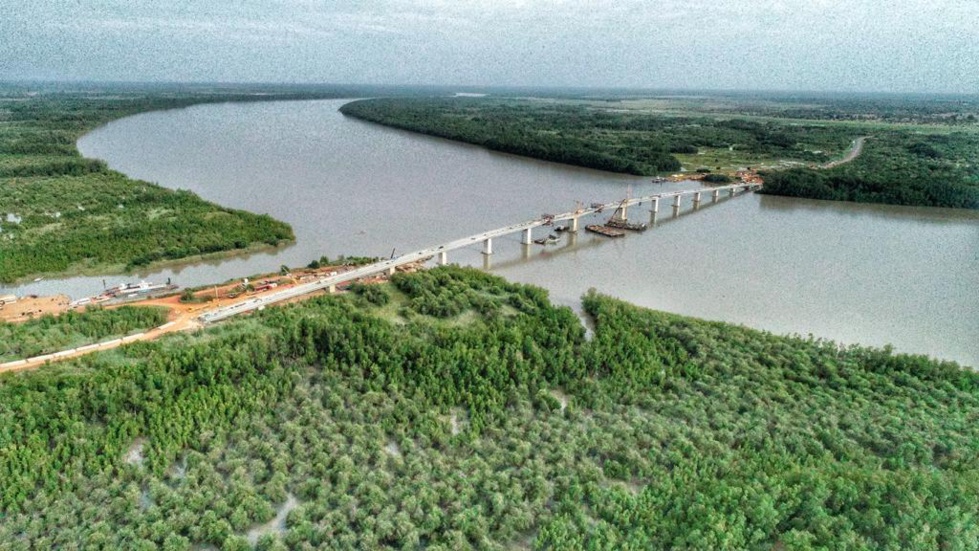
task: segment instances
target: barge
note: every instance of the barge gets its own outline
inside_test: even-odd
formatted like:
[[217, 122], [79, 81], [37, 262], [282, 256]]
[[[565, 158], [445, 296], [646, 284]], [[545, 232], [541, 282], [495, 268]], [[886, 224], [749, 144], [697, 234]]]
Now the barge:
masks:
[[137, 283], [130, 283], [124, 284], [108, 289], [105, 294], [111, 297], [120, 297], [135, 294], [144, 294], [167, 289], [168, 284], [156, 284], [143, 281]]
[[606, 226], [613, 228], [640, 232], [645, 231], [648, 227], [646, 223], [631, 223], [625, 220], [613, 218], [606, 222]]
[[617, 237], [621, 237], [625, 235], [623, 231], [606, 226], [602, 225], [589, 225], [584, 228], [587, 230], [610, 238]]
[[157, 298], [175, 292], [180, 287], [172, 284], [168, 280], [167, 284], [158, 284], [141, 281], [137, 283], [126, 283], [108, 288], [101, 294], [94, 296], [81, 298], [70, 302], [67, 308], [72, 309], [98, 304], [115, 305], [145, 299]]

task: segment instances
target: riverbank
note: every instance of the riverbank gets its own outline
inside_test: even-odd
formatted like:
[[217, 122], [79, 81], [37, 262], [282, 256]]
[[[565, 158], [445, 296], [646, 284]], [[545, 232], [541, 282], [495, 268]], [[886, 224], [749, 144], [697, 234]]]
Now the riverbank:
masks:
[[766, 172], [762, 174], [766, 182], [765, 193], [776, 195], [824, 200], [969, 209], [979, 209], [979, 165], [973, 161], [979, 154], [979, 135], [967, 132], [930, 134], [895, 131], [882, 126], [866, 143], [859, 143], [859, 158], [848, 158], [823, 166], [821, 170], [802, 168]]
[[[144, 331], [101, 342], [75, 339], [71, 347], [59, 348], [33, 343], [27, 348], [11, 339], [5, 344], [9, 349], [31, 349], [32, 357], [6, 357], [0, 352], [0, 373], [29, 370], [108, 350], [138, 341], [151, 341], [171, 333], [197, 330], [203, 327], [200, 320], [210, 313], [258, 301], [306, 283], [348, 271], [370, 259], [355, 257], [331, 266], [326, 258], [309, 266], [284, 272], [252, 275], [228, 282], [211, 284], [195, 289], [176, 290], [176, 286], [169, 285], [157, 292], [134, 291], [123, 298], [111, 293], [70, 302], [67, 296], [47, 297], [21, 297], [12, 303], [0, 305], [0, 330], [18, 331], [28, 335], [37, 333], [34, 327], [48, 328], [60, 325], [72, 327], [103, 324], [117, 310], [123, 313], [143, 309], [165, 310], [167, 323], [158, 327], [149, 327]], [[389, 272], [385, 271], [336, 285], [334, 290], [343, 290], [349, 285], [373, 284], [387, 281]], [[323, 295], [325, 290], [305, 293], [283, 301], [276, 301], [276, 305], [291, 304]], [[421, 261], [398, 265], [396, 273], [413, 273], [423, 268]], [[19, 324], [24, 327], [15, 329], [7, 324]], [[66, 314], [68, 321], [56, 319]]]
[[138, 278], [135, 272], [146, 273], [167, 269], [179, 270], [185, 267], [231, 259], [254, 254], [270, 253], [295, 244], [295, 239], [282, 240], [275, 244], [269, 244], [265, 242], [255, 242], [244, 247], [170, 259], [156, 260], [137, 266], [119, 263], [103, 264], [93, 264], [89, 262], [80, 262], [60, 272], [50, 272], [27, 275], [16, 280], [4, 283], [11, 286], [15, 286], [37, 280], [49, 279], [55, 280], [73, 277], [92, 277], [101, 276], [107, 278], [119, 276], [128, 276], [132, 278]]
[[[708, 111], [681, 116], [633, 108], [624, 110], [614, 100], [603, 106], [596, 102], [495, 98], [391, 99], [383, 98], [350, 102], [340, 109], [345, 115], [396, 128], [473, 144], [494, 150], [556, 162], [640, 176], [679, 172], [690, 174], [717, 172], [730, 176], [739, 171], [756, 170], [770, 176], [775, 185], [765, 186], [768, 194], [817, 199], [917, 206], [979, 209], [979, 165], [973, 162], [979, 154], [979, 124], [962, 122], [959, 131], [925, 125], [911, 128], [878, 122], [866, 155], [863, 138], [853, 138], [868, 133], [865, 124], [828, 124], [823, 121], [788, 117], [760, 121], [750, 116], [739, 117], [737, 110], [722, 115]], [[878, 106], [882, 109], [904, 110], [899, 106]], [[751, 100], [739, 108], [750, 112]], [[830, 106], [834, 99], [823, 98]]]
[[[526, 544], [565, 549], [580, 541], [633, 542], [637, 548], [771, 547], [799, 542], [833, 549], [857, 540], [877, 547], [904, 547], [919, 541], [967, 545], [979, 535], [967, 521], [979, 512], [973, 501], [979, 427], [967, 421], [978, 414], [977, 375], [950, 363], [813, 339], [774, 336], [742, 327], [647, 310], [592, 292], [583, 298], [596, 333], [587, 341], [574, 313], [551, 303], [543, 289], [513, 284], [481, 272], [448, 267], [405, 276], [379, 293], [323, 297], [287, 308], [270, 309], [205, 331], [120, 348], [45, 370], [0, 377], [0, 419], [7, 428], [10, 453], [1, 454], [0, 540], [57, 548], [97, 538], [115, 549], [170, 543], [246, 548], [250, 529], [268, 524], [292, 495], [299, 504], [281, 533], [258, 540], [299, 548], [304, 542], [344, 541], [351, 547], [414, 546], [423, 539], [433, 546], [468, 549], [470, 538], [504, 548]], [[752, 499], [732, 499], [730, 488], [746, 488]]]
[[174, 109], [205, 103], [271, 101], [337, 97], [337, 91], [272, 88], [268, 94], [255, 94], [270, 87], [159, 87], [148, 93], [144, 86], [111, 86], [87, 88], [81, 85], [74, 91], [39, 86], [36, 90], [15, 86], [0, 88], [0, 112], [5, 123], [0, 129], [0, 270], [0, 283], [10, 284], [45, 276], [124, 273], [134, 268], [220, 252], [238, 254], [256, 250], [258, 245], [293, 241], [291, 227], [270, 217], [222, 207], [182, 190], [173, 191], [114, 172], [100, 161], [82, 158], [74, 144], [83, 135], [114, 120], [144, 112]]
[[[555, 301], [580, 310], [580, 296], [592, 286], [639, 305], [705, 318], [739, 323], [775, 332], [818, 335], [842, 342], [886, 346], [976, 364], [974, 319], [979, 313], [979, 299], [967, 285], [979, 268], [972, 253], [977, 211], [909, 208], [800, 200], [752, 194], [735, 202], [702, 203], [696, 215], [691, 201], [684, 200], [678, 218], [663, 204], [655, 225], [645, 235], [615, 243], [598, 242], [586, 233], [555, 248], [522, 250], [518, 240], [493, 240], [493, 255], [482, 255], [482, 243], [451, 254], [450, 261], [483, 268], [513, 280], [547, 287]], [[353, 251], [382, 258], [502, 225], [575, 208], [576, 203], [620, 201], [632, 187], [632, 197], [697, 187], [690, 183], [663, 183], [489, 152], [484, 149], [366, 123], [337, 113], [344, 100], [331, 101], [223, 104], [130, 117], [87, 135], [78, 145], [84, 153], [132, 176], [175, 188], [188, 187], [208, 200], [288, 221], [297, 235], [297, 244], [265, 253], [157, 271], [138, 271], [135, 278], [194, 287], [247, 274], [278, 271], [280, 265], [301, 266], [325, 254], [332, 258]], [[102, 277], [36, 282], [2, 292], [89, 296], [103, 289]], [[630, 217], [649, 224], [649, 204], [630, 211]], [[109, 286], [134, 279], [109, 278]]]

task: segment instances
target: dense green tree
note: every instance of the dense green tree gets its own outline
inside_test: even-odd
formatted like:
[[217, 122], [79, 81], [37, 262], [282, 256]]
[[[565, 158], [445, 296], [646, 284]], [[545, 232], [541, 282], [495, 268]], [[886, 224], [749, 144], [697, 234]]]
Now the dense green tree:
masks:
[[69, 311], [58, 316], [48, 315], [18, 323], [7, 323], [0, 320], [0, 362], [31, 357], [94, 343], [156, 327], [166, 322], [167, 314], [164, 308], [124, 306], [112, 309], [90, 307], [83, 312]]
[[[259, 548], [596, 549], [970, 549], [979, 538], [979, 475], [979, 375], [953, 363], [812, 339], [777, 336], [745, 328], [646, 310], [591, 292], [582, 300], [595, 326], [590, 340], [572, 310], [551, 305], [544, 290], [510, 283], [478, 271], [448, 267], [394, 277], [385, 306], [374, 305], [351, 292], [272, 309], [201, 332], [142, 343], [29, 373], [0, 376], [0, 537], [8, 549], [96, 547], [182, 549], [197, 546], [248, 550], [247, 530], [268, 524], [290, 503], [284, 527], [259, 538]], [[463, 302], [463, 311], [445, 318], [422, 313], [436, 300]], [[483, 312], [471, 306], [475, 297], [494, 298]]]
[[[672, 154], [690, 155], [712, 150], [734, 151], [755, 164], [797, 167], [790, 170], [768, 170], [765, 175], [765, 193], [832, 200], [979, 209], [979, 165], [973, 161], [979, 153], [977, 133], [963, 129], [952, 132], [925, 125], [910, 127], [886, 124], [892, 122], [947, 123], [939, 109], [960, 110], [978, 107], [967, 101], [953, 106], [943, 99], [866, 102], [840, 98], [809, 98], [821, 106], [817, 109], [796, 107], [797, 98], [779, 98], [786, 104], [779, 110], [770, 102], [743, 99], [722, 110], [711, 103], [684, 105], [683, 114], [620, 108], [617, 104], [604, 108], [574, 100], [544, 102], [501, 98], [383, 98], [351, 102], [340, 108], [344, 114], [390, 126], [475, 144], [499, 151], [603, 170], [640, 175], [680, 171], [681, 163]], [[841, 156], [855, 137], [869, 133], [866, 124], [824, 124], [817, 120], [866, 117], [855, 110], [863, 108], [880, 117], [858, 158], [826, 170], [798, 168], [800, 164], [821, 165]], [[725, 175], [717, 174], [704, 179], [721, 184]], [[703, 163], [699, 155], [686, 162]]]
[[0, 87], [0, 206], [0, 282], [8, 283], [38, 274], [119, 271], [152, 263], [263, 245], [273, 246], [295, 238], [289, 226], [272, 218], [214, 205], [185, 190], [174, 191], [130, 178], [109, 169], [102, 161], [82, 158], [74, 145], [77, 138], [106, 122], [136, 113], [213, 102], [337, 97], [351, 93], [336, 89], [312, 87], [302, 88], [259, 86], [221, 89], [190, 87], [179, 88], [125, 86], [91, 89], [80, 86], [71, 92], [41, 85], [26, 89], [10, 84]]

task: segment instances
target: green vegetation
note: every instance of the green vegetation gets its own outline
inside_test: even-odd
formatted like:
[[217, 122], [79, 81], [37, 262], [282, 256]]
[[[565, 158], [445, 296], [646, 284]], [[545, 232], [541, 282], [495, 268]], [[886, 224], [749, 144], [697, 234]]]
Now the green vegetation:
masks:
[[826, 151], [843, 151], [853, 136], [843, 131], [817, 127], [740, 119], [723, 120], [704, 117], [678, 117], [573, 103], [462, 98], [447, 99], [385, 99], [361, 100], [344, 105], [341, 110], [344, 114], [395, 127], [484, 146], [490, 149], [596, 169], [640, 175], [679, 171], [682, 167], [675, 154], [696, 154], [702, 150], [739, 150], [749, 153], [756, 165], [766, 159], [782, 157], [799, 161], [823, 162], [831, 158]]
[[756, 119], [778, 119], [820, 121], [834, 123], [854, 123], [876, 128], [882, 123], [890, 125], [927, 125], [935, 129], [961, 127], [979, 122], [979, 98], [975, 95], [928, 95], [872, 94], [773, 92], [715, 92], [700, 94], [656, 96], [639, 93], [610, 95], [602, 100], [566, 94], [559, 96], [585, 105], [614, 108], [621, 110], [653, 111], [675, 115], [708, 114], [727, 117], [744, 117]]
[[119, 337], [158, 326], [166, 322], [166, 310], [162, 308], [125, 306], [109, 310], [91, 307], [82, 313], [71, 311], [56, 317], [48, 315], [20, 323], [7, 323], [0, 320], [0, 363], [8, 361], [42, 355], [89, 344], [115, 337]]
[[346, 256], [341, 254], [336, 259], [331, 259], [326, 256], [322, 256], [317, 260], [312, 261], [305, 267], [312, 269], [318, 269], [322, 267], [333, 266], [361, 266], [373, 263], [379, 261], [380, 257], [354, 256]]
[[[580, 166], [639, 175], [686, 170], [732, 172], [746, 168], [765, 169], [766, 193], [825, 199], [979, 209], [979, 134], [976, 120], [979, 104], [974, 100], [951, 98], [843, 97], [802, 98], [734, 96], [715, 97], [589, 100], [440, 98], [436, 99], [378, 99], [353, 102], [340, 109], [345, 114], [391, 126], [484, 146], [491, 149]], [[852, 161], [822, 172], [814, 168], [842, 157], [854, 138], [870, 134], [862, 155]], [[709, 181], [720, 183], [723, 174], [714, 174]]]
[[367, 303], [379, 306], [383, 306], [389, 303], [390, 299], [390, 294], [386, 291], [386, 287], [381, 285], [373, 285], [354, 282], [348, 286], [346, 289], [363, 298]]
[[866, 142], [862, 154], [853, 161], [824, 171], [799, 168], [785, 171], [764, 173], [765, 186], [763, 193], [821, 199], [905, 205], [916, 205], [979, 209], [979, 135], [972, 133], [949, 133], [927, 134], [881, 130]]
[[[736, 158], [751, 167], [781, 159], [797, 163], [828, 161], [845, 150], [854, 136], [851, 131], [821, 124], [786, 124], [776, 121], [729, 118], [721, 119], [702, 115], [680, 116], [616, 108], [616, 104], [604, 106], [594, 103], [455, 98], [451, 99], [385, 99], [361, 100], [344, 105], [340, 110], [345, 114], [387, 125], [481, 145], [496, 150], [598, 169], [641, 175], [679, 171], [682, 167], [678, 157], [698, 166], [706, 161], [717, 161], [729, 153], [736, 152]], [[722, 166], [725, 170], [736, 167]]]
[[259, 548], [338, 549], [373, 548], [432, 549], [970, 549], [979, 538], [979, 426], [979, 376], [952, 363], [808, 339], [780, 337], [740, 327], [645, 310], [593, 293], [583, 303], [596, 325], [591, 341], [570, 309], [552, 307], [542, 289], [511, 284], [475, 270], [442, 268], [395, 278], [375, 303], [364, 290], [274, 309], [197, 334], [143, 343], [47, 369], [0, 379], [0, 541], [9, 549], [64, 548], [186, 549], [205, 544], [224, 549], [249, 548], [244, 536], [250, 527], [267, 522], [292, 495], [299, 503], [287, 516], [285, 532], [260, 537]]
[[721, 184], [726, 184], [731, 182], [732, 178], [725, 174], [711, 173], [705, 175], [702, 179], [702, 181], [710, 183]]
[[129, 178], [108, 169], [103, 162], [81, 158], [74, 144], [83, 133], [112, 120], [136, 113], [209, 102], [338, 97], [336, 90], [305, 91], [286, 88], [217, 89], [209, 88], [127, 88], [59, 90], [46, 88], [39, 91], [10, 86], [0, 91], [0, 283], [7, 283], [41, 274], [120, 271], [155, 262], [264, 245], [269, 246], [295, 239], [290, 227], [267, 216], [219, 207], [187, 191], [173, 191]]

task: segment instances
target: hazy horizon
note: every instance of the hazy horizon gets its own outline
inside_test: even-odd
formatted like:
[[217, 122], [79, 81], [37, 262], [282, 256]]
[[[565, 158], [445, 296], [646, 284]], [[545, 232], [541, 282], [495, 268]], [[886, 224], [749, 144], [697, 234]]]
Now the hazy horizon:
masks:
[[[37, 79], [0, 80], [0, 84], [8, 87], [27, 86], [47, 87], [69, 91], [76, 87], [110, 90], [117, 88], [159, 88], [228, 87], [228, 93], [234, 93], [238, 87], [243, 92], [257, 92], [263, 87], [273, 89], [294, 87], [300, 91], [321, 88], [349, 89], [356, 91], [403, 89], [417, 92], [432, 89], [448, 92], [478, 92], [490, 95], [496, 92], [539, 92], [545, 94], [601, 92], [609, 94], [690, 97], [701, 95], [714, 97], [757, 95], [763, 97], [824, 98], [828, 97], [905, 98], [917, 97], [972, 100], [979, 97], [979, 92], [943, 92], [915, 91], [901, 92], [885, 91], [786, 89], [733, 89], [576, 86], [529, 85], [525, 86], [436, 84], [354, 83], [265, 81], [147, 80], [138, 81], [75, 79]], [[355, 94], [348, 97], [359, 97], [363, 94]]]
[[0, 22], [0, 81], [210, 84], [318, 84], [344, 86], [417, 86], [612, 89], [741, 92], [976, 94], [979, 84], [979, 3], [966, 0], [900, 0], [890, 4], [861, 0], [843, 4], [829, 0], [670, 0], [654, 3], [638, 1], [500, 0], [384, 0], [369, 2], [299, 0], [247, 1], [231, 5], [210, 1], [183, 0], [169, 5], [110, 0], [91, 5], [38, 0], [27, 5], [11, 0], [0, 0], [5, 16]]

